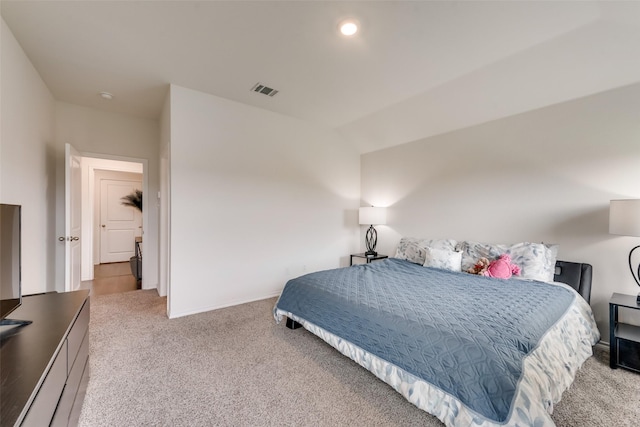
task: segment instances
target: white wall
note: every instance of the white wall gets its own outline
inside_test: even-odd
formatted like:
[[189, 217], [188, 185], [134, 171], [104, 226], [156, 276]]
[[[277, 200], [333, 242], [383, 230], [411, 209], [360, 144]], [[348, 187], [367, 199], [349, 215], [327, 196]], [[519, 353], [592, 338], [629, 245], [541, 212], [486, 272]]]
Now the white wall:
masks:
[[[640, 27], [627, 19], [638, 16], [640, 4], [633, 2], [581, 2], [582, 13], [573, 16], [575, 27], [546, 41], [503, 57], [461, 75], [443, 74], [440, 84], [342, 126], [338, 129], [366, 153], [506, 117], [631, 84], [639, 81], [640, 63], [637, 59], [637, 41], [640, 37]], [[451, 46], [448, 39], [441, 46]], [[592, 19], [602, 13], [602, 19]]]
[[[159, 262], [159, 284], [158, 291], [160, 296], [167, 296], [169, 284], [170, 258], [170, 165], [171, 112], [170, 95], [170, 89], [164, 103], [160, 119], [160, 209]], [[169, 306], [170, 301], [167, 304], [167, 314]]]
[[382, 252], [393, 254], [398, 240], [402, 235], [505, 243], [521, 241], [539, 241], [561, 244], [559, 259], [593, 264], [594, 274], [591, 303], [604, 341], [608, 341], [608, 301], [613, 291], [635, 295], [640, 291], [631, 277], [627, 263], [628, 250], [640, 243], [638, 238], [608, 235], [608, 208], [610, 198], [640, 198], [640, 85], [637, 84], [580, 99], [371, 153], [362, 156], [362, 198], [364, 203], [389, 207], [387, 226], [377, 226], [379, 247]]
[[359, 154], [334, 132], [303, 121], [173, 85], [171, 91], [170, 157], [171, 233], [169, 316], [176, 317], [276, 295], [288, 279], [309, 271], [348, 265], [348, 255], [358, 247], [357, 208], [359, 204]]
[[[144, 211], [144, 235], [145, 257], [143, 265], [143, 281], [142, 285], [144, 289], [158, 288], [158, 244], [159, 206], [157, 196], [159, 189], [159, 122], [155, 120], [101, 111], [91, 108], [60, 102], [56, 102], [56, 138], [61, 148], [64, 143], [69, 143], [82, 153], [122, 160], [128, 158], [145, 161], [148, 167], [144, 172], [148, 187], [148, 194], [145, 194], [149, 209]], [[64, 191], [58, 193], [58, 212], [59, 216], [58, 227], [64, 230], [64, 214], [60, 212], [60, 206], [64, 206]], [[63, 158], [58, 157], [58, 168], [64, 168]], [[58, 258], [59, 264], [63, 259]], [[58, 180], [62, 174], [58, 173]]]
[[1, 107], [0, 140], [0, 203], [22, 204], [22, 288], [24, 295], [55, 290], [55, 266], [54, 249], [57, 240], [55, 226], [55, 180], [54, 127], [55, 101], [50, 92], [16, 40], [5, 22], [1, 19], [0, 50]]

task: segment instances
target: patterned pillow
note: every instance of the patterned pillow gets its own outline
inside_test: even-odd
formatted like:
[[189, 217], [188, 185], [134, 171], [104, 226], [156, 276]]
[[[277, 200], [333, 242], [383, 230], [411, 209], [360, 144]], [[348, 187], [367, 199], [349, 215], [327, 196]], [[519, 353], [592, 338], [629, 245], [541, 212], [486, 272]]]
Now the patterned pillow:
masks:
[[457, 243], [456, 250], [462, 252], [462, 256], [461, 265], [462, 271], [467, 271], [474, 266], [479, 259], [484, 257], [490, 260], [496, 259], [500, 254], [505, 253], [506, 245], [499, 245], [483, 243], [471, 241], [465, 241]]
[[423, 264], [425, 259], [426, 253], [425, 249], [421, 247], [415, 242], [402, 242], [402, 239], [400, 243], [396, 252], [395, 258], [406, 260], [418, 264]]
[[506, 253], [511, 257], [513, 263], [517, 265], [521, 268], [521, 275], [513, 278], [529, 279], [548, 282], [553, 281], [558, 245], [546, 245], [538, 243], [522, 242], [511, 245], [501, 244], [493, 244], [468, 241], [458, 243], [456, 249], [462, 252], [462, 270], [466, 271], [472, 267], [479, 258], [485, 257], [490, 260], [497, 259], [501, 254]]
[[395, 258], [407, 260], [422, 265], [424, 264], [426, 252], [423, 250], [428, 247], [438, 249], [445, 249], [453, 251], [455, 249], [457, 242], [451, 239], [423, 239], [408, 237], [402, 237], [399, 243], [396, 251]]
[[559, 249], [559, 245], [555, 244], [545, 244], [543, 243], [546, 249], [546, 254], [544, 270], [548, 272], [549, 276], [547, 282], [554, 282], [555, 267], [558, 253]]
[[424, 249], [426, 251], [424, 266], [459, 272], [461, 271], [462, 252], [457, 252], [453, 250], [445, 249], [439, 249], [428, 247]]

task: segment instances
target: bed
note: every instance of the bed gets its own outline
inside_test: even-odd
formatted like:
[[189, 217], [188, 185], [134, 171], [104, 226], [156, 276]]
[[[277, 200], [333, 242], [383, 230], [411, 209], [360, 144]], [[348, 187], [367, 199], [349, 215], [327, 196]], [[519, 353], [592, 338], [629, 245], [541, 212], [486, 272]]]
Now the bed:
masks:
[[[591, 265], [554, 260], [557, 247], [538, 244], [527, 244], [524, 259], [522, 246], [491, 245], [447, 241], [444, 249], [431, 248], [443, 241], [401, 241], [395, 258], [349, 267], [313, 273], [288, 281], [274, 308], [274, 317], [278, 323], [285, 317], [290, 328], [302, 326], [374, 374], [419, 408], [434, 415], [448, 426], [554, 425], [550, 415], [562, 394], [571, 384], [578, 369], [592, 354], [592, 347], [600, 338], [589, 304], [591, 284]], [[513, 259], [523, 265], [523, 278], [502, 279], [469, 274], [467, 270], [481, 254], [495, 258], [501, 252], [510, 253]], [[456, 252], [455, 269], [428, 253], [431, 249], [440, 255]]]

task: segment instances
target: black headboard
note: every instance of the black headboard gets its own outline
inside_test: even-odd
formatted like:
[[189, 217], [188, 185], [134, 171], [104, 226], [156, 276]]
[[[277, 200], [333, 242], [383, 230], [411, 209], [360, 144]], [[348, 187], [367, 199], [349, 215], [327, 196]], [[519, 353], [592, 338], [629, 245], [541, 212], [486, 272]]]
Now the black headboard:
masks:
[[567, 284], [572, 287], [588, 302], [590, 302], [590, 298], [592, 278], [592, 266], [589, 264], [560, 261], [556, 261], [556, 271], [554, 277], [554, 281], [555, 281]]

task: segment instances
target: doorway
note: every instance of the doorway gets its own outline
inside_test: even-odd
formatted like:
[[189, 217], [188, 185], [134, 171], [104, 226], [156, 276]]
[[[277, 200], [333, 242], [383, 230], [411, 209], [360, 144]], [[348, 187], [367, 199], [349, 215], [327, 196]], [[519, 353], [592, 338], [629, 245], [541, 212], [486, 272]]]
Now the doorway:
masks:
[[125, 160], [90, 157], [86, 156], [81, 158], [82, 178], [82, 248], [81, 275], [83, 288], [91, 287], [99, 293], [123, 292], [140, 288], [140, 284], [131, 270], [129, 259], [135, 255], [135, 246], [141, 247], [144, 231], [145, 216], [144, 209], [140, 210], [122, 204], [122, 198], [140, 189], [143, 195], [147, 189], [146, 161]]
[[136, 278], [132, 275], [129, 262], [116, 262], [118, 263], [99, 264], [94, 266], [94, 277], [92, 280], [82, 281], [82, 289], [89, 289], [93, 295], [103, 295], [133, 291], [138, 289]]

